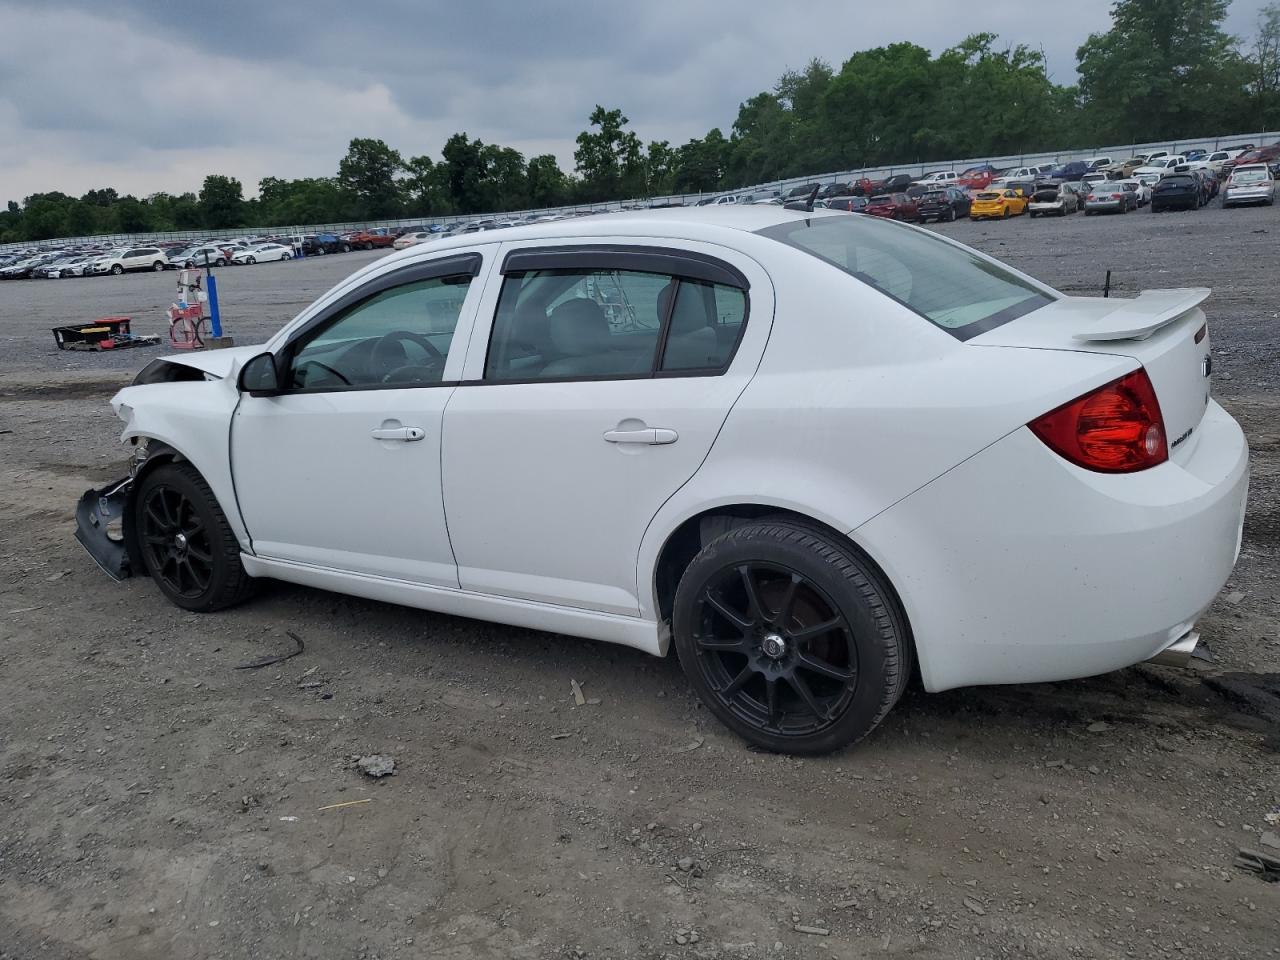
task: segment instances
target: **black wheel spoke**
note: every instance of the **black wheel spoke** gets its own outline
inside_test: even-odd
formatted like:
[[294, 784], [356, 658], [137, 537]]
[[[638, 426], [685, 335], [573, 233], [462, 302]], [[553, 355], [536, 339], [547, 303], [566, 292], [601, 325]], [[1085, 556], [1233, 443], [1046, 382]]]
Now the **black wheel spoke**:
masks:
[[733, 610], [713, 593], [711, 589], [707, 589], [703, 595], [703, 601], [707, 604], [716, 612], [740, 631], [744, 633], [754, 625], [754, 621], [745, 619], [742, 615]]
[[825, 660], [809, 654], [800, 654], [797, 658], [797, 666], [830, 679], [842, 682], [847, 682], [853, 678], [853, 671], [833, 665]]
[[768, 724], [777, 727], [781, 721], [782, 713], [779, 706], [778, 687], [778, 681], [773, 678], [766, 678], [766, 705], [768, 713]]
[[735, 696], [746, 684], [751, 678], [755, 672], [753, 668], [748, 664], [739, 672], [727, 686], [720, 691], [723, 696], [730, 697]]
[[187, 549], [188, 555], [204, 564], [211, 564], [213, 560], [212, 554], [205, 550], [190, 543]]
[[791, 618], [797, 591], [803, 579], [797, 574], [791, 574], [783, 595], [779, 602], [773, 622], [781, 626], [785, 626]]
[[700, 649], [711, 651], [726, 652], [745, 652], [746, 644], [745, 638], [728, 638], [704, 637], [700, 636], [695, 638], [695, 642]]
[[791, 637], [794, 641], [801, 642], [815, 638], [842, 626], [843, 621], [839, 616], [791, 632]]
[[802, 699], [813, 715], [823, 720], [829, 719], [829, 711], [819, 703], [806, 681], [799, 674], [793, 673], [787, 677], [788, 683]]
[[752, 623], [758, 623], [766, 618], [765, 607], [761, 601], [753, 572], [749, 565], [742, 565], [738, 569], [748, 603], [748, 614], [752, 619]]
[[168, 529], [169, 525], [167, 521], [158, 513], [155, 499], [147, 504], [145, 512], [148, 518], [152, 521], [152, 525], [162, 531]]

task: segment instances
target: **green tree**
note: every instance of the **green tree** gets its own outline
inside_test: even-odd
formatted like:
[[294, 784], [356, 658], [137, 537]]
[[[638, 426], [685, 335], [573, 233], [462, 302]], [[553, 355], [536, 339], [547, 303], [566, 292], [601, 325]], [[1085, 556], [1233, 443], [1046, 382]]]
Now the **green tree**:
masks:
[[367, 138], [355, 138], [350, 141], [347, 154], [339, 163], [338, 182], [356, 198], [361, 215], [369, 218], [392, 217], [401, 209], [401, 196], [396, 177], [404, 165], [401, 154], [379, 139]]
[[1230, 37], [1222, 28], [1229, 0], [1118, 0], [1112, 10], [1112, 28], [1105, 33], [1091, 35], [1078, 50], [1080, 90], [1090, 132], [1097, 141], [1145, 142], [1170, 139], [1204, 130], [1233, 129], [1244, 123], [1247, 70]]
[[546, 154], [530, 158], [526, 171], [527, 190], [530, 207], [548, 207], [561, 205], [567, 202], [569, 193], [569, 184], [568, 179], [560, 168], [554, 155]]
[[731, 147], [719, 128], [713, 128], [702, 139], [693, 139], [676, 149], [673, 164], [673, 190], [683, 193], [702, 192], [713, 192], [721, 188]]
[[589, 119], [590, 126], [598, 129], [581, 132], [576, 138], [577, 148], [574, 154], [576, 169], [582, 180], [583, 199], [593, 201], [637, 196], [644, 192], [644, 163], [642, 142], [633, 131], [625, 129], [629, 121], [619, 109], [608, 110], [597, 104]]
[[402, 183], [409, 214], [415, 216], [428, 216], [453, 213], [454, 207], [447, 183], [447, 167], [424, 155], [410, 158], [405, 164], [406, 175]]
[[1251, 111], [1256, 118], [1255, 124], [1259, 130], [1270, 130], [1280, 126], [1280, 3], [1272, 3], [1260, 10], [1255, 41], [1247, 59], [1247, 66], [1249, 75], [1248, 88], [1251, 101]]
[[203, 225], [212, 229], [219, 229], [242, 225], [244, 201], [242, 183], [237, 179], [223, 175], [211, 174], [205, 178], [199, 197], [199, 207]]

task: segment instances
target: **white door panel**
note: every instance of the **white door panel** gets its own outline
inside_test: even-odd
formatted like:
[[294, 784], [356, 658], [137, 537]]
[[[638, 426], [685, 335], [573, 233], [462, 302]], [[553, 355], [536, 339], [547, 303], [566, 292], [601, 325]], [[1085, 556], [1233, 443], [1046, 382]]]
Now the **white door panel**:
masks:
[[[756, 370], [773, 317], [773, 289], [764, 271], [750, 259], [708, 244], [680, 244], [723, 259], [744, 272], [750, 283], [748, 321], [728, 370], [720, 375], [504, 383], [480, 382], [501, 279], [493, 278], [478, 314], [467, 359], [465, 381], [450, 398], [445, 415], [442, 460], [445, 506], [462, 588], [634, 616], [639, 614], [636, 562], [640, 544], [648, 524], [665, 501], [700, 468], [732, 406]], [[637, 245], [645, 242], [623, 238], [595, 242]], [[534, 244], [504, 244], [499, 261], [512, 249]]]
[[[238, 500], [257, 555], [422, 583], [457, 586], [457, 577], [444, 519], [439, 482], [440, 424], [451, 386], [406, 389], [296, 394], [261, 398], [243, 397], [232, 425], [232, 459]], [[404, 439], [379, 439], [374, 433], [405, 433]]]
[[318, 315], [313, 326], [276, 350], [278, 356], [289, 359], [289, 391], [277, 396], [242, 395], [231, 426], [231, 459], [237, 498], [256, 555], [414, 583], [457, 588], [458, 580], [444, 515], [440, 478], [442, 415], [461, 371], [470, 330], [483, 290], [483, 272], [463, 287], [455, 273], [386, 281], [386, 288], [375, 288], [379, 277], [350, 292], [351, 305], [336, 301], [331, 316]]

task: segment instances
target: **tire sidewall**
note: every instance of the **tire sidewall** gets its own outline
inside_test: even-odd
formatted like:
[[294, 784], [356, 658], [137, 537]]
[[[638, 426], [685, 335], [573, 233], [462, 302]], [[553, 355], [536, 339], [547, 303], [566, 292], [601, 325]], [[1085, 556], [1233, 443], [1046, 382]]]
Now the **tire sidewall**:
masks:
[[219, 533], [226, 525], [225, 516], [204, 483], [190, 465], [167, 462], [146, 473], [139, 483], [135, 503], [134, 529], [137, 543], [143, 542], [141, 511], [151, 491], [162, 485], [179, 492], [191, 502], [196, 513], [205, 524], [213, 560], [213, 574], [205, 591], [197, 597], [183, 597], [157, 576], [151, 565], [149, 551], [141, 547], [140, 564], [167, 599], [182, 609], [199, 612], [217, 609], [227, 604], [227, 595], [235, 591], [235, 584], [245, 578], [238, 554], [230, 555], [223, 548], [223, 541]]
[[[885, 596], [870, 569], [853, 550], [814, 530], [782, 522], [761, 521], [733, 530], [706, 546], [685, 571], [677, 590], [673, 610], [673, 636], [680, 663], [701, 700], [721, 722], [747, 741], [776, 752], [814, 754], [830, 752], [860, 740], [876, 726], [900, 694], [905, 681], [893, 678], [885, 639], [873, 608], [878, 604], [889, 619], [900, 671], [910, 670], [905, 647], [906, 632], [889, 597]], [[753, 561], [775, 564], [792, 569], [810, 579], [844, 615], [853, 631], [858, 657], [858, 681], [852, 698], [841, 718], [818, 733], [799, 738], [744, 730], [735, 716], [716, 697], [702, 673], [693, 636], [698, 611], [696, 602], [707, 582], [723, 568]], [[869, 599], [858, 587], [859, 581], [841, 573], [840, 562], [850, 563], [873, 596]], [[805, 539], [786, 536], [799, 532]]]

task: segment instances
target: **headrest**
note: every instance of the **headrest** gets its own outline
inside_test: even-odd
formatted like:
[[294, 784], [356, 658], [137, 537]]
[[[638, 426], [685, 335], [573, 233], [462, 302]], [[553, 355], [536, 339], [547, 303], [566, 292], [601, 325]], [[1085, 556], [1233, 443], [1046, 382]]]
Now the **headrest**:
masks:
[[574, 298], [557, 306], [550, 315], [550, 335], [552, 343], [558, 352], [567, 356], [579, 356], [599, 353], [610, 349], [612, 337], [607, 319], [599, 305], [593, 300], [586, 298]]

